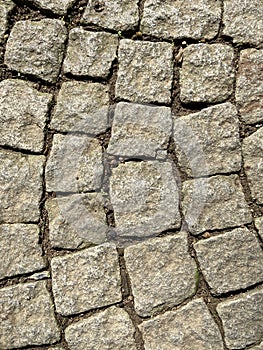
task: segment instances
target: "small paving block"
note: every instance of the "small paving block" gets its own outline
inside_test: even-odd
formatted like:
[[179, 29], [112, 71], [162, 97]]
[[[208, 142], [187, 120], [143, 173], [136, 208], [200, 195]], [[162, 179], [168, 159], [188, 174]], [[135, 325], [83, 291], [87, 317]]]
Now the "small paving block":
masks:
[[44, 10], [48, 10], [60, 15], [66, 15], [67, 11], [75, 2], [75, 0], [48, 0], [50, 1], [42, 0], [29, 0], [32, 1], [34, 5]]
[[263, 217], [258, 217], [260, 218], [256, 218], [255, 221], [255, 225], [258, 231], [260, 236], [261, 236], [261, 237], [263, 241]]
[[0, 0], [0, 42], [3, 40], [5, 32], [7, 28], [8, 22], [8, 17], [15, 5], [15, 3], [10, 0]]

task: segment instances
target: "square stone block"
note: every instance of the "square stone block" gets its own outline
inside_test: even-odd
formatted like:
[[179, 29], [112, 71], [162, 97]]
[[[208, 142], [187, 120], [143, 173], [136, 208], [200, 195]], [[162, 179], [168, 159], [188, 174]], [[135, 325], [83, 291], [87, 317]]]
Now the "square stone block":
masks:
[[75, 0], [48, 0], [50, 1], [42, 0], [31, 0], [36, 6], [44, 10], [49, 10], [57, 14], [62, 15], [66, 15], [67, 11], [75, 2]]

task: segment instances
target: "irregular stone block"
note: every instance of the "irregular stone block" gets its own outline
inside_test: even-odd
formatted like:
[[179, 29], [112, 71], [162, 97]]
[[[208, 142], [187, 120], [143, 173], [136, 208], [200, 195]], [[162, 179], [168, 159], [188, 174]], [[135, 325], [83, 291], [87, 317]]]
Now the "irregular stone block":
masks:
[[11, 0], [0, 0], [0, 42], [1, 42], [4, 36], [5, 32], [7, 28], [8, 20], [9, 13], [11, 12], [15, 5]]
[[11, 32], [7, 42], [4, 63], [10, 68], [25, 74], [31, 74], [49, 82], [55, 82], [59, 74], [63, 57], [63, 54], [67, 32], [67, 31], [63, 21], [52, 19], [43, 19], [39, 21], [34, 21], [28, 20], [16, 22]]
[[217, 311], [222, 321], [225, 337], [225, 341], [228, 348], [233, 349], [242, 349], [262, 339], [263, 333], [263, 289], [259, 288], [237, 296], [233, 298], [218, 304]]
[[227, 45], [221, 44], [194, 44], [189, 46], [184, 50], [182, 67], [180, 71], [180, 88], [181, 86], [180, 98], [183, 103], [210, 103], [221, 102], [228, 98], [232, 94], [234, 78], [234, 65], [233, 67], [234, 52], [233, 48]]
[[263, 241], [263, 217], [258, 217], [260, 218], [256, 218], [255, 221], [255, 225], [258, 231], [260, 236], [261, 236], [261, 237]]
[[118, 53], [119, 67], [117, 75], [116, 90], [116, 97], [134, 102], [157, 102], [165, 104], [169, 104], [171, 100], [171, 93], [173, 74], [173, 63], [172, 65], [173, 52], [172, 45], [164, 42], [147, 42], [124, 39], [122, 41], [121, 39]]
[[252, 347], [251, 350], [263, 350], [263, 342], [261, 342], [258, 346]]
[[42, 0], [29, 0], [33, 2], [33, 4], [40, 8], [45, 10], [49, 10], [57, 14], [62, 15], [66, 15], [68, 9], [74, 4], [75, 0], [48, 0], [50, 1]]

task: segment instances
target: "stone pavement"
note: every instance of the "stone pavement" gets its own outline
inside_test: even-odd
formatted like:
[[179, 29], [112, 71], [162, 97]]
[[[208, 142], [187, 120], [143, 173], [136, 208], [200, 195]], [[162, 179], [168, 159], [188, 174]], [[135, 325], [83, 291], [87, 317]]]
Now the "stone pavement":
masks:
[[93, 350], [263, 350], [263, 0], [26, 0], [0, 0], [0, 336], [0, 349]]

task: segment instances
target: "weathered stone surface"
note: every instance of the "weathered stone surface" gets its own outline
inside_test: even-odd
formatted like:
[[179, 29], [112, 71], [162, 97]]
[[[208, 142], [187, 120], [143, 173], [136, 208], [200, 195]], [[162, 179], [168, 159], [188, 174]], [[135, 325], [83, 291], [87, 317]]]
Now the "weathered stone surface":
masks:
[[48, 292], [45, 286], [45, 282], [41, 282], [20, 284], [15, 286], [7, 287], [0, 290], [0, 349], [12, 349], [27, 346], [50, 344], [57, 342], [60, 338], [60, 333], [55, 319], [52, 302]]
[[63, 315], [68, 315], [75, 314], [92, 309], [120, 302], [122, 298], [120, 287], [121, 284], [117, 250], [113, 244], [106, 243], [106, 244], [91, 248], [86, 249], [79, 252], [66, 255], [62, 257], [56, 257], [52, 259], [51, 264], [53, 287], [53, 293], [57, 312]]
[[173, 38], [177, 39], [190, 38], [198, 40], [203, 39], [211, 39], [217, 35], [219, 27], [221, 12], [220, 4], [218, 1], [204, 0], [185, 1], [181, 0], [175, 2], [171, 0], [158, 1], [154, 0], [146, 0], [144, 7], [141, 28], [142, 32], [148, 34], [168, 39]]
[[21, 80], [7, 79], [0, 82], [0, 144], [3, 145], [38, 152], [42, 151], [44, 144], [44, 130], [49, 104], [52, 98], [52, 94], [42, 93], [33, 88], [33, 84]]
[[137, 25], [139, 21], [139, 12], [137, 4], [139, 0], [106, 0], [99, 2], [96, 0], [90, 0], [87, 5], [86, 9], [83, 16], [82, 22], [86, 24], [94, 24], [104, 28], [107, 28], [112, 30], [119, 31], [133, 30]]
[[67, 132], [71, 131], [80, 132], [85, 132], [92, 135], [96, 135], [105, 132], [108, 127], [108, 117], [107, 117], [109, 105], [109, 98], [107, 86], [97, 83], [89, 83], [83, 82], [69, 81], [63, 83], [59, 93], [51, 122], [51, 128], [61, 132]]
[[127, 312], [123, 309], [112, 307], [93, 315], [88, 318], [73, 324], [66, 328], [65, 333], [66, 340], [71, 350], [92, 350], [96, 349], [105, 350], [137, 350], [133, 335], [135, 330]]
[[241, 51], [237, 76], [236, 85], [236, 101], [243, 121], [249, 124], [257, 123], [258, 122], [263, 121], [263, 50], [250, 49], [246, 49]]
[[121, 39], [118, 53], [119, 67], [117, 75], [116, 90], [116, 97], [135, 102], [149, 102], [170, 103], [171, 97], [171, 92], [173, 73], [173, 67], [172, 62], [173, 52], [172, 45], [164, 42], [146, 42]]
[[238, 175], [222, 176], [219, 175], [208, 178], [203, 178], [185, 181], [183, 184], [183, 197], [182, 206], [184, 215], [190, 231], [193, 234], [198, 234], [210, 230], [229, 228], [241, 225], [252, 221], [251, 213], [245, 199], [241, 184]]
[[129, 247], [125, 249], [124, 256], [131, 283], [134, 299], [136, 312], [142, 317], [149, 316], [155, 312], [161, 310], [166, 307], [172, 307], [179, 304], [187, 298], [192, 296], [195, 292], [197, 287], [196, 274], [197, 276], [197, 267], [195, 262], [189, 255], [187, 233], [181, 233], [175, 236], [157, 238]]
[[74, 195], [46, 200], [46, 208], [48, 212], [49, 222], [49, 237], [51, 246], [56, 248], [73, 249], [82, 248], [88, 246], [92, 243], [100, 244], [106, 242], [106, 233], [108, 229], [106, 222], [106, 217], [103, 206], [104, 202], [102, 196], [98, 193], [88, 193], [90, 194]]
[[0, 278], [17, 275], [25, 273], [33, 272], [46, 266], [42, 257], [41, 245], [37, 243], [39, 239], [39, 229], [37, 225], [15, 224], [7, 225], [0, 225], [0, 254], [1, 258], [0, 273]]
[[29, 0], [31, 1], [37, 6], [45, 10], [49, 10], [55, 13], [60, 15], [64, 15], [66, 14], [68, 9], [74, 4], [75, 0], [48, 0], [50, 1], [42, 0]]
[[246, 228], [239, 228], [229, 232], [204, 240], [199, 241], [194, 245], [200, 265], [203, 274], [210, 287], [213, 294], [220, 294], [245, 288], [257, 283], [263, 281], [263, 252], [259, 244], [255, 235]]
[[190, 350], [223, 350], [223, 344], [219, 330], [202, 299], [197, 299], [190, 302], [185, 306], [175, 311], [170, 311], [147, 321], [138, 326], [142, 332], [145, 348], [145, 350], [183, 350], [181, 349]]
[[263, 350], [263, 342], [261, 343], [257, 346], [251, 348], [251, 350]]
[[145, 161], [141, 162], [135, 162], [131, 161], [120, 165], [112, 170], [112, 175], [110, 179], [110, 190], [111, 202], [113, 206], [117, 232], [120, 237], [131, 236], [147, 237], [170, 228], [176, 228], [180, 227], [180, 215], [178, 207], [179, 203], [179, 196], [177, 184], [173, 174], [172, 165], [170, 162]]
[[242, 148], [244, 160], [244, 169], [247, 176], [249, 186], [251, 190], [252, 198], [256, 200], [257, 203], [263, 204], [263, 127], [262, 127], [254, 133], [243, 140]]
[[200, 112], [174, 119], [174, 127], [173, 135], [175, 143], [176, 153], [180, 167], [188, 176], [202, 176], [239, 171], [241, 167], [241, 145], [239, 139], [239, 121], [237, 111], [234, 105], [228, 102], [223, 104], [214, 106], [204, 109]]
[[4, 36], [4, 34], [7, 28], [7, 24], [8, 16], [11, 10], [14, 8], [15, 4], [10, 0], [0, 0], [0, 42], [1, 42]]
[[255, 225], [258, 231], [260, 236], [261, 236], [261, 237], [263, 241], [263, 215], [262, 217], [256, 218], [255, 221]]
[[224, 0], [223, 32], [224, 35], [232, 37], [234, 43], [250, 44], [255, 45], [259, 45], [263, 43], [263, 4], [262, 0], [251, 0], [247, 1], [231, 0]]
[[39, 156], [27, 155], [6, 150], [0, 150], [0, 186], [1, 190], [0, 195], [0, 223], [34, 222], [39, 221], [39, 204], [42, 193], [42, 184], [43, 166], [45, 158], [44, 156]]
[[64, 46], [67, 34], [66, 28], [63, 21], [52, 19], [43, 19], [39, 21], [26, 20], [17, 22], [12, 29], [7, 43], [5, 55], [5, 64], [10, 68], [26, 74], [31, 74], [50, 82], [55, 82], [59, 74], [63, 56]]
[[229, 300], [220, 303], [217, 307], [217, 311], [222, 321], [224, 330], [226, 344], [229, 349], [242, 349], [249, 345], [261, 340], [263, 335], [263, 290], [261, 288], [237, 296]]
[[169, 139], [172, 133], [172, 126], [171, 109], [167, 107], [160, 107], [121, 102], [116, 105], [111, 137], [107, 153], [127, 157], [149, 157], [158, 158], [159, 152], [165, 151], [168, 145]]
[[117, 54], [118, 36], [104, 32], [95, 32], [87, 31], [81, 28], [75, 28], [70, 31], [69, 40], [66, 57], [63, 65], [65, 73], [71, 73], [74, 75], [86, 75], [94, 77], [102, 77], [106, 78], [109, 74], [112, 63]]
[[221, 44], [194, 44], [189, 46], [184, 50], [183, 57], [183, 63], [180, 72], [180, 88], [181, 86], [180, 98], [183, 103], [200, 102], [214, 103], [215, 102], [222, 102], [232, 94], [234, 78], [234, 70], [233, 66], [234, 52], [233, 48], [227, 45]]

